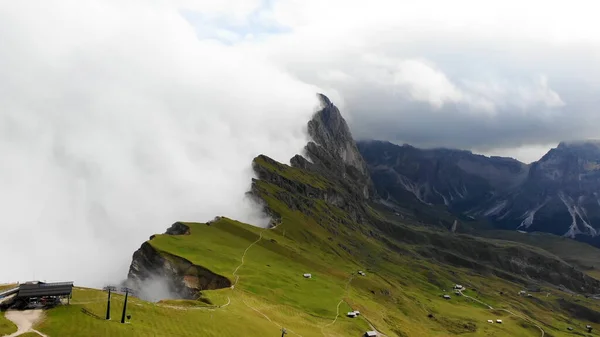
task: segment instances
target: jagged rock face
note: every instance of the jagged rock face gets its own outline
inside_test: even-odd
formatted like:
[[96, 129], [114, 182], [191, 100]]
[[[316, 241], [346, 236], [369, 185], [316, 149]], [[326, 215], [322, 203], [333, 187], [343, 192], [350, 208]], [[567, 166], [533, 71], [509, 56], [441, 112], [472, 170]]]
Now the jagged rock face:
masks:
[[[319, 199], [338, 207], [347, 212], [353, 221], [361, 223], [367, 221], [366, 211], [364, 207], [364, 200], [360, 192], [353, 190], [351, 185], [344, 179], [340, 185], [330, 186], [326, 188], [317, 188], [308, 184], [295, 180], [289, 179], [275, 171], [269, 170], [256, 162], [259, 160], [270, 166], [283, 170], [283, 165], [266, 156], [260, 155], [255, 160], [253, 164], [253, 168], [259, 179], [263, 181], [268, 182], [282, 189], [284, 192], [278, 194], [278, 199], [282, 200], [290, 209], [300, 211], [304, 213], [311, 213], [314, 207], [314, 200]], [[309, 162], [304, 158], [297, 155], [291, 161], [294, 167], [304, 169], [311, 168], [318, 171], [319, 167]], [[253, 179], [251, 195], [259, 199], [260, 193], [256, 191], [256, 184], [257, 180]], [[279, 216], [267, 208], [265, 208], [265, 212], [276, 219]]]
[[473, 154], [467, 151], [439, 149], [433, 150], [421, 150], [407, 145], [399, 146], [389, 143], [370, 141], [358, 143], [358, 147], [369, 166], [369, 170], [379, 194], [384, 198], [398, 201], [414, 196], [424, 203], [448, 206], [451, 210], [472, 216], [490, 218], [496, 226], [505, 229], [548, 232], [559, 235], [564, 235], [599, 244], [600, 222], [600, 142], [561, 143], [557, 148], [551, 150], [540, 160], [528, 166], [511, 158], [487, 157]]
[[358, 191], [363, 198], [367, 199], [375, 197], [375, 190], [370, 177], [367, 166], [358, 149], [347, 124], [337, 107], [324, 95], [318, 93], [322, 106], [308, 123], [308, 132], [313, 141], [309, 142], [305, 148], [306, 154], [312, 163], [306, 161], [296, 157], [292, 159], [292, 164], [302, 168], [318, 171], [329, 179], [345, 180], [347, 186], [354, 191]]
[[372, 178], [381, 197], [397, 201], [404, 199], [408, 194], [412, 194], [423, 203], [445, 205], [456, 211], [464, 211], [476, 206], [483, 200], [489, 199], [498, 191], [507, 190], [522, 183], [527, 176], [528, 166], [513, 159], [496, 157], [489, 158], [473, 154], [467, 151], [440, 149], [426, 150], [418, 149], [408, 145], [398, 146], [388, 142], [370, 141], [358, 142], [358, 148], [367, 162]]
[[[160, 252], [151, 245], [152, 236], [150, 241], [145, 242], [138, 250], [134, 252], [127, 279], [126, 284], [135, 289], [142, 294], [146, 292], [144, 288], [150, 283], [158, 280], [165, 285], [171, 298], [195, 299], [198, 298], [200, 291], [204, 290], [226, 288], [231, 286], [231, 281], [225, 277], [214, 273], [208, 269], [193, 264], [189, 261], [183, 258], [162, 252]], [[170, 235], [185, 235], [189, 234], [189, 227], [179, 222], [172, 225], [165, 234]]]
[[[514, 191], [499, 196], [493, 201], [496, 205], [496, 209], [490, 214], [501, 226], [509, 228], [516, 226], [520, 229], [531, 231], [543, 231], [577, 238], [598, 244], [600, 220], [600, 146], [595, 142], [582, 142], [578, 143], [560, 143], [558, 147], [549, 151], [543, 158], [532, 164], [527, 181]], [[480, 209], [490, 209], [490, 202]]]

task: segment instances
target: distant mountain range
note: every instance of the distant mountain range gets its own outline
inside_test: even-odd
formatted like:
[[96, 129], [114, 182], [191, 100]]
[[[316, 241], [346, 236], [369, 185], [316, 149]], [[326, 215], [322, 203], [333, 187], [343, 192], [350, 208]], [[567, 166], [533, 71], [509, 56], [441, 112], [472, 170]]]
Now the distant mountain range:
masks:
[[367, 164], [377, 192], [385, 200], [392, 203], [413, 197], [426, 204], [447, 206], [450, 211], [474, 218], [486, 218], [495, 226], [501, 229], [548, 232], [600, 245], [600, 141], [562, 142], [537, 161], [528, 165], [511, 158], [481, 156], [468, 151], [447, 149], [419, 149], [406, 144], [401, 146], [381, 141], [360, 141], [357, 145]]

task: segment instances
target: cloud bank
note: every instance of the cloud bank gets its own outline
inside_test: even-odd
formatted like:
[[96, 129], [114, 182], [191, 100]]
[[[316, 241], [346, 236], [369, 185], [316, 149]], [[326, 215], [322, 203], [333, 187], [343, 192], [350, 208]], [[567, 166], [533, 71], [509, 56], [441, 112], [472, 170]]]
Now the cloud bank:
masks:
[[[242, 198], [251, 185], [251, 159], [262, 152], [285, 163], [306, 144], [306, 137], [303, 129], [318, 103], [315, 96], [316, 87], [304, 84], [272, 65], [219, 43], [198, 40], [193, 28], [180, 13], [180, 5], [128, 1], [72, 1], [4, 2], [0, 7], [0, 39], [3, 51], [0, 55], [0, 194], [0, 254], [4, 257], [0, 277], [3, 282], [24, 281], [36, 278], [44, 280], [74, 280], [79, 284], [97, 286], [124, 279], [134, 250], [153, 233], [161, 233], [175, 221], [207, 221], [219, 214], [260, 225], [260, 214]], [[218, 14], [222, 9], [208, 2], [195, 8]]]
[[283, 0], [275, 2], [272, 20], [289, 28], [293, 33], [275, 35], [258, 46], [255, 41], [246, 41], [305, 81], [335, 91], [343, 98], [353, 133], [359, 138], [370, 139], [374, 138], [428, 147], [446, 146], [480, 151], [510, 153], [512, 149], [528, 147], [536, 154], [523, 156], [524, 151], [513, 151], [523, 160], [539, 159], [541, 152], [532, 150], [541, 147], [546, 149], [562, 140], [600, 137], [598, 130], [600, 98], [596, 93], [600, 90], [600, 36], [594, 32], [600, 31], [600, 23], [593, 17], [597, 7], [591, 1], [485, 1], [464, 0], [452, 1], [426, 0], [417, 2], [376, 0], [366, 2], [333, 0], [325, 2], [314, 0], [299, 1]]
[[242, 199], [251, 181], [250, 159], [262, 152], [284, 162], [303, 147], [307, 139], [303, 130], [317, 103], [314, 92], [324, 92], [340, 107], [356, 138], [379, 139], [428, 147], [454, 147], [492, 154], [510, 155], [526, 161], [537, 160], [546, 149], [562, 140], [599, 138], [600, 74], [600, 27], [591, 1], [522, 1], [432, 0], [415, 1], [269, 0], [88, 0], [34, 1], [0, 3], [0, 195], [0, 254], [12, 257], [0, 272], [0, 281], [70, 279], [90, 286], [124, 277], [133, 252], [151, 234], [164, 231], [174, 220], [206, 221], [219, 214], [258, 224], [262, 221], [254, 208]]

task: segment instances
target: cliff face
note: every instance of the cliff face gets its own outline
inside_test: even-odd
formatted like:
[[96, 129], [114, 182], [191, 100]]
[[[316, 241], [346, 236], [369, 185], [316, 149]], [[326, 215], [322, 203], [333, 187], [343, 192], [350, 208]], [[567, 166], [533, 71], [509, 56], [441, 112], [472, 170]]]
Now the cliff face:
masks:
[[474, 217], [488, 218], [497, 228], [547, 232], [574, 238], [600, 245], [600, 143], [592, 141], [559, 144], [557, 148], [551, 150], [537, 162], [527, 165], [510, 158], [486, 157], [466, 151], [442, 149], [424, 150], [405, 145], [400, 146], [385, 142], [369, 141], [358, 143], [359, 149], [367, 162], [373, 180], [381, 197], [400, 204], [413, 196], [425, 204], [446, 206], [452, 211]]
[[520, 184], [527, 178], [528, 166], [513, 159], [497, 157], [487, 157], [460, 150], [440, 149], [423, 150], [407, 145], [399, 146], [388, 142], [372, 141], [363, 141], [358, 144], [359, 149], [368, 163], [370, 172], [379, 192], [382, 197], [396, 201], [401, 201], [407, 194], [411, 194], [423, 203], [437, 205], [444, 205], [455, 211], [465, 211], [479, 205], [482, 201], [490, 198], [499, 191], [509, 190]]
[[[183, 258], [167, 253], [158, 250], [152, 246], [153, 235], [149, 241], [143, 243], [139, 250], [134, 252], [128, 275], [127, 282], [128, 285], [143, 294], [147, 283], [159, 280], [166, 286], [169, 294], [171, 298], [194, 299], [198, 299], [200, 291], [205, 290], [226, 288], [231, 286], [231, 281], [225, 277], [214, 273], [204, 267], [195, 265]], [[185, 225], [179, 222], [172, 225], [165, 233], [167, 235], [185, 235], [189, 234], [189, 228]]]
[[514, 190], [499, 194], [492, 199], [475, 210], [474, 214], [486, 214], [503, 228], [517, 228], [522, 230], [547, 232], [587, 241], [599, 245], [600, 225], [600, 147], [597, 142], [578, 142], [576, 143], [562, 143], [556, 148], [552, 149], [538, 161], [532, 164], [526, 181], [520, 186]]
[[[300, 211], [308, 214], [314, 211], [316, 201], [320, 200], [337, 207], [346, 212], [351, 220], [358, 223], [365, 223], [369, 221], [362, 194], [355, 189], [346, 188], [342, 185], [335, 184], [323, 178], [317, 173], [310, 171], [298, 171], [305, 165], [313, 165], [300, 156], [293, 157], [292, 162], [297, 164], [294, 168], [279, 163], [268, 157], [261, 155], [253, 160], [253, 168], [258, 178], [253, 180], [251, 192], [257, 199], [261, 199], [262, 193], [257, 190], [257, 181], [264, 181], [281, 188], [276, 193], [278, 199], [284, 202], [290, 209]], [[266, 207], [265, 211], [272, 216], [279, 217]], [[312, 178], [296, 179], [300, 176]]]
[[337, 107], [323, 94], [318, 94], [321, 104], [321, 108], [308, 123], [308, 133], [312, 139], [305, 148], [308, 161], [298, 155], [292, 159], [292, 165], [318, 172], [329, 179], [338, 182], [351, 193], [361, 196], [365, 199], [372, 199], [376, 197], [375, 189], [370, 177], [366, 163], [359, 151], [346, 122]]

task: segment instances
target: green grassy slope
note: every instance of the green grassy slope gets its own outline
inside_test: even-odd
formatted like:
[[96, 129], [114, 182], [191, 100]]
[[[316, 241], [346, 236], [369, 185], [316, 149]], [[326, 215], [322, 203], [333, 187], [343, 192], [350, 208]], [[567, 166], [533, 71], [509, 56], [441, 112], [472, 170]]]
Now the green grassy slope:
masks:
[[3, 312], [0, 312], [0, 336], [7, 335], [17, 331], [17, 329], [16, 325], [7, 319], [5, 317]]
[[514, 231], [490, 230], [488, 231], [477, 231], [476, 234], [483, 237], [494, 239], [504, 240], [521, 243], [542, 248], [560, 257], [567, 262], [571, 263], [592, 274], [597, 273], [600, 269], [600, 249], [587, 244], [569, 238], [561, 237], [551, 234], [538, 232], [526, 233], [521, 233]]
[[[112, 306], [113, 321], [103, 321], [106, 294], [96, 290], [76, 289], [72, 305], [49, 310], [38, 329], [50, 336], [280, 336], [282, 326], [288, 330], [288, 336], [360, 336], [373, 327], [388, 336], [541, 336], [540, 326], [547, 336], [573, 336], [566, 328], [571, 325], [580, 334], [586, 324], [600, 323], [598, 304], [592, 300], [549, 289], [530, 298], [517, 295], [522, 286], [489, 273], [480, 274], [471, 269], [449, 266], [418, 254], [424, 246], [387, 238], [375, 227], [354, 222], [346, 211], [322, 200], [294, 193], [266, 181], [256, 181], [254, 187], [272, 212], [280, 218], [280, 224], [274, 229], [264, 229], [224, 218], [208, 224], [186, 223], [190, 230], [190, 235], [157, 235], [148, 243], [160, 252], [179, 256], [231, 279], [236, 287], [202, 292], [202, 297], [219, 307], [203, 307], [201, 301], [167, 301], [156, 304], [133, 298], [128, 306], [132, 319], [131, 324], [118, 324], [123, 296], [115, 295]], [[315, 174], [282, 165], [257, 163], [278, 176], [323, 191], [336, 188]], [[456, 282], [467, 286], [465, 294], [494, 307], [494, 311], [470, 298], [455, 295], [451, 288]], [[366, 206], [372, 217], [384, 220], [391, 215]], [[407, 235], [416, 236], [428, 234], [396, 225]], [[361, 315], [354, 319], [345, 317], [345, 313], [352, 309], [361, 311]], [[487, 319], [503, 319], [503, 324], [488, 324]], [[441, 298], [445, 291], [453, 297], [448, 301]], [[302, 273], [312, 273], [312, 279], [303, 278]], [[366, 271], [366, 276], [357, 275], [358, 270]], [[435, 232], [443, 237], [449, 233]]]
[[[7, 335], [17, 331], [17, 328], [12, 322], [5, 318], [4, 313], [0, 311], [0, 336]], [[6, 290], [7, 289], [12, 288], [16, 285], [12, 284], [0, 284], [0, 291]]]

